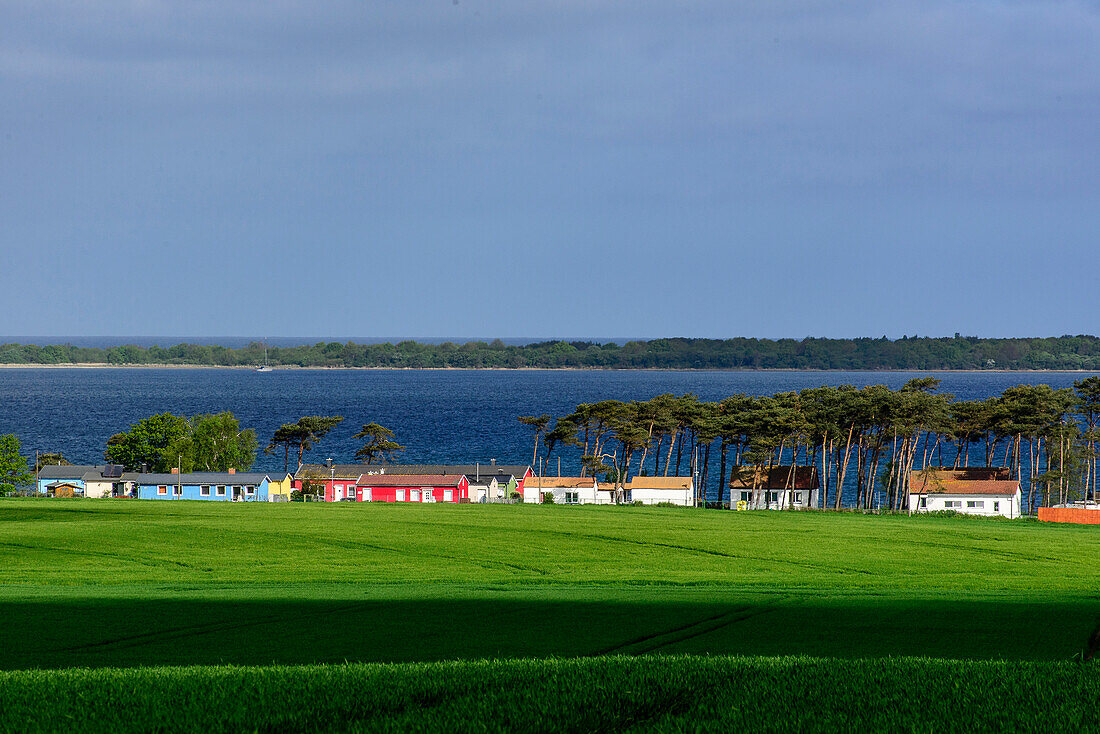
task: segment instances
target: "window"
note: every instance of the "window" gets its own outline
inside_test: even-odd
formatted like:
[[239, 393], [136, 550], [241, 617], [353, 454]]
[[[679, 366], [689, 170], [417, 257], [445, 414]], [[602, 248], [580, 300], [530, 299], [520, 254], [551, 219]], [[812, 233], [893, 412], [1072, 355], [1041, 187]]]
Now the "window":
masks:
[[927, 498], [925, 497], [921, 497], [919, 503], [919, 507], [922, 508], [926, 508], [927, 506]]
[[200, 488], [200, 496], [210, 496], [210, 485], [202, 485]]
[[967, 501], [967, 508], [982, 509], [984, 508], [984, 501]]
[[778, 492], [768, 492], [768, 502], [773, 503], [778, 503]]
[[216, 496], [226, 496], [226, 486], [222, 485], [216, 486]]
[[568, 491], [564, 493], [565, 498], [564, 500], [565, 504], [579, 504], [579, 493], [575, 491]]
[[798, 492], [794, 492], [793, 495], [794, 498], [793, 501], [796, 504], [802, 504], [802, 494], [804, 494], [800, 491]]
[[182, 486], [176, 484], [173, 488], [173, 493], [178, 496], [182, 494]]
[[410, 497], [410, 501], [415, 502], [420, 502], [420, 490], [415, 490], [411, 490]]
[[167, 485], [159, 485], [157, 489], [157, 494], [160, 495], [167, 495]]
[[396, 489], [396, 501], [401, 502], [405, 501], [405, 489]]
[[248, 495], [253, 495], [255, 491], [255, 487], [253, 486], [246, 486], [245, 489], [245, 493]]
[[751, 498], [751, 491], [742, 491], [740, 494], [740, 500], [744, 502], [749, 502]]
[[961, 508], [962, 504], [961, 501], [954, 501], [948, 500], [944, 502], [944, 507], [948, 509]]
[[994, 500], [993, 505], [993, 511], [995, 512], [999, 512], [999, 502]]
[[443, 502], [453, 502], [453, 490], [449, 489], [444, 489], [444, 495]]

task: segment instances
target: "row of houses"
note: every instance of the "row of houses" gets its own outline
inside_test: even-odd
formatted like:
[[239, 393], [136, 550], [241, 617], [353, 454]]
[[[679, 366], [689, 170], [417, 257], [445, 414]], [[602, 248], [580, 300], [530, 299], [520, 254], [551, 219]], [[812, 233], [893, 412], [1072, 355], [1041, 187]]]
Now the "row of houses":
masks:
[[117, 465], [51, 465], [42, 467], [37, 476], [37, 489], [40, 494], [59, 497], [166, 499], [186, 499], [228, 501], [267, 501], [284, 493], [289, 498], [293, 477], [289, 473], [282, 476], [256, 472], [237, 472], [232, 469], [226, 472], [163, 473], [127, 472]]
[[[538, 503], [548, 499], [557, 504], [614, 504], [618, 502], [691, 506], [697, 501], [692, 477], [634, 477], [620, 486], [590, 477], [539, 477], [526, 465], [473, 464], [469, 465], [388, 465], [332, 464], [303, 464], [295, 473], [229, 472], [160, 473], [126, 472], [114, 465], [71, 465], [42, 467], [37, 479], [39, 493], [50, 496], [117, 497], [227, 501], [290, 501], [292, 491], [306, 489], [328, 502], [449, 503], [477, 503], [507, 501]], [[960, 470], [927, 470], [911, 474], [908, 506], [912, 512], [956, 511], [961, 513], [1015, 518], [1022, 514], [1021, 487], [1006, 468], [973, 468]], [[804, 466], [734, 467], [729, 485], [731, 504], [738, 509], [810, 509], [820, 507], [820, 483], [816, 468]]]
[[[616, 487], [590, 478], [538, 478], [528, 465], [499, 465], [492, 463], [466, 465], [418, 465], [304, 464], [294, 473], [223, 472], [163, 473], [128, 472], [115, 465], [68, 465], [43, 467], [38, 474], [37, 487], [39, 494], [58, 497], [173, 499], [224, 501], [290, 501], [292, 492], [305, 489], [327, 502], [478, 503], [506, 501], [541, 502], [546, 494], [559, 504], [614, 504]], [[619, 501], [691, 505], [694, 500], [694, 485], [689, 477], [635, 478], [621, 489]]]

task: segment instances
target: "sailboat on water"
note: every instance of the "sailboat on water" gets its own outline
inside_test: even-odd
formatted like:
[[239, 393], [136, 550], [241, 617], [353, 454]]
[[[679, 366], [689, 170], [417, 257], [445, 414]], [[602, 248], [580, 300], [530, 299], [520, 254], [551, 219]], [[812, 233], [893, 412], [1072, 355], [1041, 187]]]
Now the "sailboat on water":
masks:
[[273, 368], [269, 366], [268, 361], [267, 349], [265, 340], [264, 345], [264, 365], [255, 369], [256, 372], [269, 372], [273, 371]]

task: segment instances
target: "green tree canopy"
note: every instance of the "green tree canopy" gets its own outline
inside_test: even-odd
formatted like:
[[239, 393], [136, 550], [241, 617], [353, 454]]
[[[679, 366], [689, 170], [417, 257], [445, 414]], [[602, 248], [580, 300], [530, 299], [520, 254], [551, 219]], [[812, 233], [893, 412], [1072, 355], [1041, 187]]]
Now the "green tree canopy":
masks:
[[166, 412], [151, 416], [131, 425], [128, 431], [116, 434], [109, 439], [104, 456], [110, 462], [123, 465], [127, 470], [134, 471], [140, 470], [144, 464], [151, 472], [165, 472], [177, 464], [175, 455], [170, 457], [166, 450], [172, 445], [187, 436], [190, 431], [190, 425], [185, 418]]
[[253, 466], [258, 446], [255, 431], [251, 429], [241, 430], [239, 423], [230, 411], [217, 414], [200, 414], [189, 419], [168, 413], [158, 414], [134, 423], [129, 431], [112, 436], [108, 442], [105, 458], [132, 471], [140, 470], [144, 464], [151, 472], [166, 472], [177, 465], [184, 471], [225, 471], [229, 469], [247, 470]]
[[405, 447], [394, 440], [395, 435], [393, 431], [374, 422], [362, 426], [361, 430], [353, 436], [357, 439], [365, 440], [364, 445], [356, 451], [356, 456], [363, 464], [370, 464], [377, 461], [388, 462], [393, 459], [394, 455], [405, 450]]
[[19, 485], [25, 485], [34, 480], [34, 474], [28, 470], [28, 461], [21, 453], [21, 443], [15, 434], [0, 435], [0, 495], [5, 495], [13, 493]]
[[52, 466], [71, 465], [71, 463], [63, 457], [62, 453], [58, 452], [47, 452], [38, 454], [35, 471], [40, 471], [45, 466]]
[[254, 464], [258, 446], [257, 436], [253, 429], [241, 430], [239, 422], [230, 411], [215, 414], [200, 414], [189, 419], [187, 433], [177, 439], [165, 449], [165, 458], [170, 466], [174, 456], [182, 471], [226, 471], [231, 468], [246, 471]]
[[339, 423], [343, 421], [343, 416], [307, 416], [300, 418], [297, 423], [283, 425], [275, 431], [271, 440], [264, 450], [266, 454], [274, 454], [279, 447], [284, 448], [284, 471], [288, 471], [289, 463], [289, 451], [293, 448], [296, 452], [298, 465], [301, 466], [303, 453], [309, 450]]

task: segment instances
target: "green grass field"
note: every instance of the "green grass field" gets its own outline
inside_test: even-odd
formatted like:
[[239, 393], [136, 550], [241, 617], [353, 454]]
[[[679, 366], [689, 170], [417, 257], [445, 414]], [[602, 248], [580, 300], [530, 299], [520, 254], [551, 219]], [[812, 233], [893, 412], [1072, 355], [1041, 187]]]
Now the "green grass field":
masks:
[[623, 731], [969, 731], [1087, 732], [1100, 730], [1100, 668], [1069, 663], [976, 662], [912, 659], [839, 661], [808, 658], [613, 657], [596, 659], [293, 667], [227, 668], [156, 668], [0, 673], [0, 730], [27, 732], [93, 729], [118, 733], [185, 730], [202, 732], [509, 731], [586, 732]]
[[[0, 500], [0, 670], [212, 665], [267, 666], [526, 659], [509, 665], [550, 665], [545, 658], [596, 658], [583, 664], [645, 670], [622, 662], [638, 655], [813, 656], [848, 666], [902, 663], [853, 659], [909, 656], [947, 659], [919, 665], [964, 665], [949, 660], [1019, 661], [1017, 671], [1050, 660], [1062, 672], [1100, 620], [1100, 535], [1099, 528], [971, 518], [768, 512], [742, 513], [666, 508], [526, 506], [403, 506], [376, 504], [242, 504], [77, 500]], [[137, 675], [192, 680], [198, 671], [133, 671], [13, 673], [4, 686], [77, 674], [103, 685]], [[317, 670], [231, 668], [206, 671], [201, 675], [313, 677]], [[379, 668], [339, 665], [324, 673], [366, 680]], [[677, 665], [748, 665], [735, 659], [690, 657]], [[406, 677], [431, 668], [399, 668]], [[757, 661], [753, 665], [791, 665], [796, 663]]]

